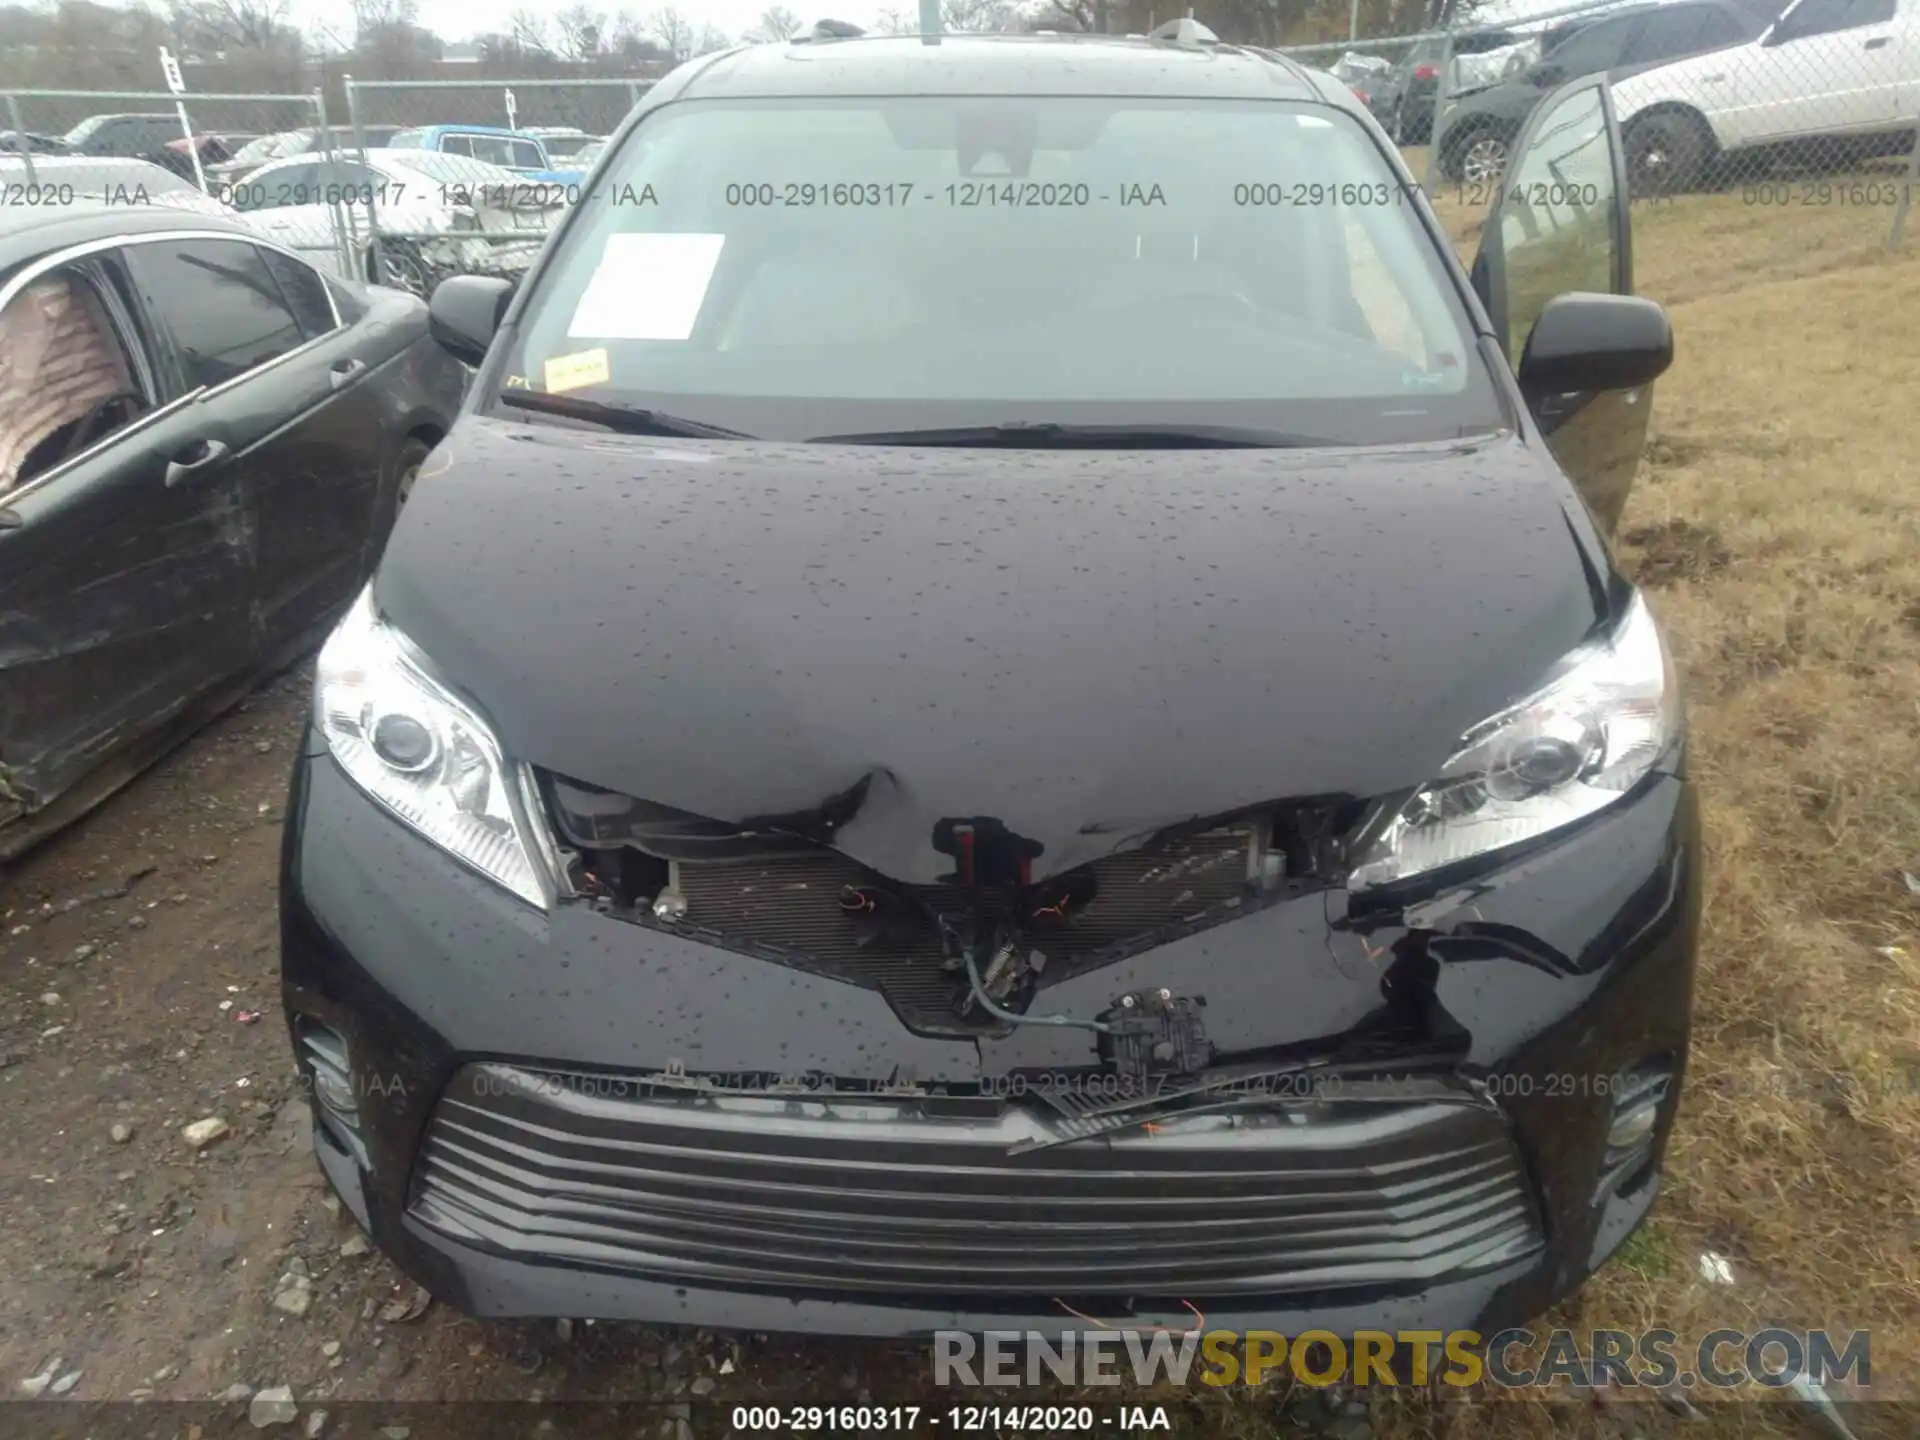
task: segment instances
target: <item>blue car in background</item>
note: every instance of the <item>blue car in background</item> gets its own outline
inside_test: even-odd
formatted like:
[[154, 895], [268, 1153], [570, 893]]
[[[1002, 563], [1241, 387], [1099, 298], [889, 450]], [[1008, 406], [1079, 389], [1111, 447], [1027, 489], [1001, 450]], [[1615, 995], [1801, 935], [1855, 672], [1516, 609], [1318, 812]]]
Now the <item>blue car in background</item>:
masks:
[[532, 181], [570, 185], [580, 183], [586, 172], [578, 168], [557, 168], [540, 136], [523, 131], [486, 125], [428, 125], [394, 133], [387, 143], [388, 148], [425, 150], [467, 156], [511, 171]]

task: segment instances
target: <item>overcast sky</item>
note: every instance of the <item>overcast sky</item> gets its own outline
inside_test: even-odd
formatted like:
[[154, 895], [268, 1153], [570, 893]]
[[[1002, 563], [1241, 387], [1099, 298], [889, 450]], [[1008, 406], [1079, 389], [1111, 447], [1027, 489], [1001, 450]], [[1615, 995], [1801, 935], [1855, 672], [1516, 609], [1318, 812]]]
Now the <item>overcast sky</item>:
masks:
[[[419, 23], [449, 41], [460, 41], [483, 33], [508, 31], [508, 16], [521, 5], [547, 16], [568, 7], [567, 0], [418, 0]], [[604, 9], [610, 14], [625, 8], [642, 17], [670, 4], [697, 27], [711, 23], [735, 38], [755, 25], [767, 5], [767, 0], [587, 0], [596, 9]], [[309, 29], [317, 22], [326, 26], [344, 43], [352, 39], [352, 10], [348, 0], [292, 0], [296, 22]], [[836, 0], [818, 9], [802, 3], [788, 5], [806, 24], [825, 16], [871, 27], [885, 5], [868, 0]], [[903, 0], [902, 9], [917, 9], [917, 0]]]

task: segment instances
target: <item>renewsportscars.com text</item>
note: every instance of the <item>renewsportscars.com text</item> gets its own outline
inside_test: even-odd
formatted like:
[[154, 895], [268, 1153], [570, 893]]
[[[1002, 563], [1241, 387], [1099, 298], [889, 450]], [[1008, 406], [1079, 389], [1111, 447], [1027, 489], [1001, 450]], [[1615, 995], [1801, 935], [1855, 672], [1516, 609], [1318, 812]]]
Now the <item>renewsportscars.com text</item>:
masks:
[[1313, 1329], [1289, 1338], [1276, 1332], [1084, 1330], [1049, 1338], [1038, 1332], [935, 1332], [933, 1377], [937, 1385], [1008, 1387], [1058, 1382], [1076, 1385], [1257, 1385], [1286, 1376], [1303, 1385], [1357, 1384], [1478, 1386], [1483, 1382], [1515, 1390], [1566, 1381], [1579, 1386], [1736, 1388], [1750, 1382], [1777, 1388], [1805, 1379], [1821, 1385], [1844, 1380], [1863, 1388], [1871, 1385], [1870, 1335], [1868, 1331], [1716, 1330], [1687, 1347], [1672, 1330], [1531, 1331], [1514, 1327], [1486, 1337], [1475, 1331], [1361, 1331], [1345, 1336]]

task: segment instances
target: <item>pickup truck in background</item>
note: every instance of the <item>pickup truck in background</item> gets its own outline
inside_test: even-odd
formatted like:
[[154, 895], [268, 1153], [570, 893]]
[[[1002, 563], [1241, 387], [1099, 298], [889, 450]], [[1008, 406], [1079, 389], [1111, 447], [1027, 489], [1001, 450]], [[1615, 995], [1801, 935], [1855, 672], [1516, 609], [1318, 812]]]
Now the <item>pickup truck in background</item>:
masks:
[[584, 170], [557, 166], [540, 136], [525, 131], [477, 125], [433, 125], [395, 132], [386, 143], [389, 149], [416, 149], [462, 156], [505, 169], [529, 181], [567, 185], [580, 183]]

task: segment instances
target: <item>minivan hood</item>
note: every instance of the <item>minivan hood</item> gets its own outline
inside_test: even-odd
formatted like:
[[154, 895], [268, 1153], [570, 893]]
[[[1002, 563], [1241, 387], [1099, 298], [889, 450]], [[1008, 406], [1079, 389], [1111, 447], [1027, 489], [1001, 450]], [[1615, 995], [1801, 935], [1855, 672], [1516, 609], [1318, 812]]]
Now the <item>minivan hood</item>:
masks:
[[1041, 847], [1033, 877], [1068, 869], [1176, 824], [1308, 795], [1376, 796], [1430, 779], [1464, 730], [1529, 689], [1597, 623], [1596, 602], [1566, 514], [1573, 495], [1545, 455], [1515, 437], [1367, 450], [1076, 450], [922, 449], [659, 440], [467, 416], [417, 481], [376, 578], [375, 603], [491, 721], [507, 754], [580, 781], [723, 821], [804, 812], [872, 776], [864, 806], [833, 842], [856, 860], [907, 883], [930, 883], [953, 864], [931, 841], [938, 820], [989, 816]]

